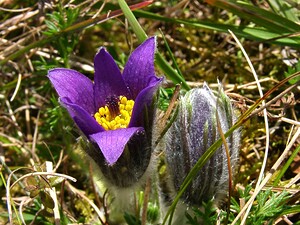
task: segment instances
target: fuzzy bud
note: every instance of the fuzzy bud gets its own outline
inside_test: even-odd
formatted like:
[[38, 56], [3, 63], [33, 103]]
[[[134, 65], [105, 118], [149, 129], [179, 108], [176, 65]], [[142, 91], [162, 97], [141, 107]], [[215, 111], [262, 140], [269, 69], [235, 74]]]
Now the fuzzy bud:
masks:
[[[217, 113], [223, 133], [226, 133], [233, 124], [235, 120], [234, 112], [229, 99], [221, 89], [215, 96], [208, 86], [204, 84], [203, 88], [196, 88], [189, 91], [179, 100], [179, 111], [177, 117], [168, 131], [166, 137], [166, 153], [167, 172], [169, 176], [168, 182], [164, 186], [168, 194], [164, 193], [165, 199], [173, 199], [187, 175], [199, 159], [220, 136], [217, 124]], [[200, 206], [203, 201], [208, 201], [212, 199], [217, 203], [225, 197], [228, 191], [228, 183], [229, 179], [226, 152], [224, 143], [207, 162], [198, 173], [184, 193], [181, 198], [183, 203], [196, 206]], [[238, 161], [238, 150], [240, 139], [239, 131], [234, 131], [234, 133], [226, 139], [229, 149], [231, 165], [234, 172]]]

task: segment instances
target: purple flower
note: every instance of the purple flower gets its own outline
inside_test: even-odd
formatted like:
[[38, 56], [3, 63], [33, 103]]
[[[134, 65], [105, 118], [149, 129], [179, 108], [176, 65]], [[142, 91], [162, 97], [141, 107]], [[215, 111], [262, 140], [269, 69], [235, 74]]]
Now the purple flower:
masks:
[[84, 135], [86, 136], [93, 146], [93, 150], [87, 150], [88, 154], [95, 160], [97, 164], [103, 163], [109, 166], [115, 166], [127, 147], [131, 152], [130, 156], [139, 155], [147, 148], [151, 148], [151, 143], [152, 127], [154, 115], [155, 100], [155, 95], [162, 79], [155, 76], [154, 62], [154, 58], [156, 46], [156, 41], [155, 37], [151, 37], [139, 46], [130, 56], [122, 74], [111, 55], [103, 47], [96, 55], [94, 61], [95, 72], [94, 77], [94, 82], [79, 72], [70, 69], [58, 68], [49, 71], [48, 76], [50, 80], [57, 92], [61, 103], [68, 111], [70, 115]]

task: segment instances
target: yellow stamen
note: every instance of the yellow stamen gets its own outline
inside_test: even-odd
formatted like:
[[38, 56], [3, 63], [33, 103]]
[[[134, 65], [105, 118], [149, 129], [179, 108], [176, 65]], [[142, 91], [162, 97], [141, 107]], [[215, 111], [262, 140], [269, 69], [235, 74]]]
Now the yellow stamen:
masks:
[[[112, 105], [118, 104], [118, 115], [115, 115], [117, 111], [117, 110], [109, 105], [105, 105], [104, 107], [100, 107], [98, 111], [94, 115], [95, 118], [98, 123], [106, 130], [114, 130], [120, 128], [126, 128], [128, 125], [130, 121], [134, 104], [134, 100], [129, 100], [124, 96], [120, 96], [118, 102], [111, 102]], [[113, 108], [113, 110], [111, 113], [110, 108], [112, 109]], [[106, 103], [110, 104], [110, 102]]]

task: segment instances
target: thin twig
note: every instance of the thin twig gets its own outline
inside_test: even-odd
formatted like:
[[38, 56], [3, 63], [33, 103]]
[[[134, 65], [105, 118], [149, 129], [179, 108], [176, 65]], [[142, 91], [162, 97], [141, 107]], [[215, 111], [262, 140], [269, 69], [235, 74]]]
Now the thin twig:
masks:
[[170, 116], [174, 108], [180, 92], [180, 86], [181, 88], [180, 84], [177, 84], [174, 91], [172, 96], [168, 107], [161, 121], [161, 124], [166, 125], [166, 123]]
[[297, 87], [300, 83], [300, 81], [298, 81], [298, 82], [288, 87], [278, 95], [276, 96], [266, 103], [264, 104], [266, 105], [262, 106], [259, 108], [253, 111], [249, 117], [254, 116], [252, 115], [257, 115], [258, 113], [262, 111], [268, 107], [273, 103], [275, 102], [287, 93], [291, 91], [293, 88]]
[[65, 182], [65, 185], [74, 193], [79, 196], [83, 199], [88, 202], [88, 203], [95, 211], [99, 219], [102, 224], [107, 224], [104, 221], [103, 214], [97, 206], [87, 197], [79, 191], [73, 186], [68, 182]]
[[149, 195], [151, 190], [151, 180], [150, 176], [147, 180], [145, 189], [144, 194], [143, 208], [141, 220], [141, 225], [146, 225], [147, 219], [147, 211], [149, 199]]
[[[41, 164], [39, 158], [36, 154], [36, 151], [35, 151], [38, 135], [38, 127], [40, 115], [40, 111], [38, 111], [38, 112], [35, 124], [35, 128], [33, 138], [31, 152], [34, 159], [35, 159], [35, 164], [34, 162], [33, 166], [36, 164]], [[52, 170], [51, 172], [53, 172]]]
[[[6, 102], [6, 106], [7, 106], [10, 116], [15, 125], [15, 126], [19, 128], [19, 126], [16, 119], [15, 115], [13, 113], [13, 109], [12, 111], [10, 103], [7, 99], [5, 102]], [[17, 133], [20, 138], [23, 138], [23, 136], [22, 132], [21, 132], [18, 128]]]

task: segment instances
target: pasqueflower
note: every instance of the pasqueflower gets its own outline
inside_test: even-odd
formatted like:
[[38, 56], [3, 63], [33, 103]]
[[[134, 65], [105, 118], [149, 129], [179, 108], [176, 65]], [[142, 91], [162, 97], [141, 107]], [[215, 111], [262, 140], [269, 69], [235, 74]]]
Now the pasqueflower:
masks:
[[[222, 131], [226, 133], [233, 124], [235, 120], [235, 114], [229, 99], [222, 90], [215, 94], [211, 90], [205, 83], [203, 88], [196, 88], [189, 91], [179, 100], [179, 110], [177, 116], [171, 126], [166, 135], [166, 150], [165, 152], [169, 178], [167, 183], [161, 181], [165, 190], [164, 197], [168, 201], [172, 201], [173, 196], [175, 196], [184, 180], [193, 167], [203, 154], [216, 141], [221, 137], [218, 130], [217, 119], [219, 120]], [[202, 168], [181, 197], [181, 202], [190, 206], [201, 206], [202, 202], [208, 201], [212, 199], [217, 203], [225, 197], [228, 191], [229, 174], [226, 153], [224, 145], [222, 145], [207, 162]], [[228, 145], [232, 170], [235, 171], [237, 163], [238, 157], [240, 136], [239, 131], [234, 131], [226, 140]], [[182, 218], [178, 218], [180, 224]], [[167, 205], [171, 203], [166, 202]], [[189, 207], [186, 206], [185, 210]]]
[[[48, 72], [48, 76], [59, 96], [60, 102], [68, 111], [73, 120], [92, 146], [93, 147], [85, 150], [101, 169], [104, 175], [117, 185], [124, 186], [130, 185], [132, 181], [123, 181], [128, 176], [134, 176], [130, 179], [138, 180], [143, 174], [149, 163], [152, 150], [151, 143], [153, 122], [156, 102], [154, 97], [163, 78], [156, 77], [154, 67], [154, 58], [156, 47], [156, 41], [155, 37], [151, 37], [134, 50], [126, 64], [122, 74], [111, 55], [102, 47], [94, 58], [94, 82], [79, 72], [70, 69], [60, 68], [53, 69]], [[110, 177], [116, 173], [119, 174], [117, 178]], [[122, 178], [122, 173], [127, 176]]]

